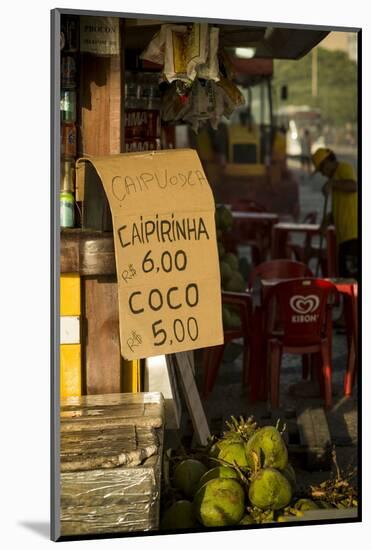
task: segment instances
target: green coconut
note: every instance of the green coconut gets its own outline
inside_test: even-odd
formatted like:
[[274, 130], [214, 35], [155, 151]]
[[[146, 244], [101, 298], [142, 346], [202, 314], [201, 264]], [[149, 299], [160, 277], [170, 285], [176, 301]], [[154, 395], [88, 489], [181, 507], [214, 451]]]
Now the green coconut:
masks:
[[220, 262], [220, 270], [221, 280], [223, 284], [228, 282], [231, 278], [233, 276], [233, 272], [229, 264], [223, 260], [223, 261]]
[[281, 515], [277, 517], [277, 522], [286, 522], [290, 521], [290, 520], [289, 516]]
[[170, 506], [164, 513], [161, 522], [161, 529], [188, 529], [197, 527], [197, 521], [194, 512], [193, 503], [189, 501], [185, 500], [179, 500]]
[[235, 254], [228, 252], [230, 253], [226, 253], [223, 259], [223, 261], [227, 263], [233, 271], [238, 271], [239, 267], [239, 262], [238, 258]]
[[282, 472], [288, 480], [290, 483], [292, 488], [293, 494], [296, 490], [296, 475], [294, 469], [290, 463], [288, 463], [284, 469], [283, 468]]
[[225, 290], [235, 292], [242, 292], [246, 289], [246, 285], [245, 281], [242, 276], [238, 271], [233, 271], [232, 275], [228, 281], [227, 281], [225, 286]]
[[206, 483], [212, 479], [222, 478], [225, 479], [233, 478], [234, 479], [238, 479], [238, 475], [235, 469], [231, 468], [227, 466], [218, 466], [209, 470], [201, 477], [198, 485], [198, 489], [202, 487]]
[[237, 329], [241, 327], [241, 318], [239, 314], [234, 312], [231, 313], [230, 322], [230, 328]]
[[209, 527], [225, 526], [238, 524], [241, 520], [244, 514], [245, 507], [244, 500], [244, 492], [238, 481], [234, 479], [220, 478], [216, 478], [209, 481], [200, 488], [197, 492], [194, 499], [194, 508], [196, 516], [203, 525]]
[[174, 487], [180, 489], [186, 497], [193, 498], [196, 491], [199, 481], [202, 476], [207, 470], [206, 466], [200, 461], [193, 459], [186, 459], [177, 465], [174, 470], [173, 483]]
[[231, 228], [233, 223], [233, 219], [232, 214], [230, 210], [224, 206], [221, 206], [217, 208], [216, 213], [216, 224], [218, 229], [226, 230]]
[[218, 241], [217, 244], [219, 259], [222, 259], [225, 253], [225, 249], [222, 243]]
[[283, 508], [288, 505], [292, 497], [292, 491], [290, 483], [282, 473], [276, 469], [272, 468], [260, 469], [253, 477], [249, 489], [249, 498], [251, 503], [255, 506], [264, 510], [267, 509], [277, 510]]
[[245, 451], [245, 447], [243, 442], [232, 438], [226, 438], [220, 440], [212, 447], [211, 451], [211, 455], [232, 465], [235, 465], [235, 463], [240, 467], [247, 467], [248, 465], [247, 459]]
[[310, 499], [302, 498], [297, 501], [294, 506], [295, 509], [298, 510], [302, 511], [315, 510], [319, 509], [319, 507], [314, 501]]
[[273, 426], [266, 426], [256, 431], [254, 435], [248, 440], [245, 446], [246, 452], [248, 459], [248, 464], [251, 469], [254, 469], [254, 461], [256, 456], [259, 458], [261, 467], [268, 467], [275, 468], [282, 470], [288, 465], [288, 454], [286, 445], [279, 431]]
[[239, 313], [234, 311], [230, 306], [224, 305], [222, 307], [222, 314], [223, 326], [226, 328], [236, 329], [240, 328], [241, 324], [241, 318]]

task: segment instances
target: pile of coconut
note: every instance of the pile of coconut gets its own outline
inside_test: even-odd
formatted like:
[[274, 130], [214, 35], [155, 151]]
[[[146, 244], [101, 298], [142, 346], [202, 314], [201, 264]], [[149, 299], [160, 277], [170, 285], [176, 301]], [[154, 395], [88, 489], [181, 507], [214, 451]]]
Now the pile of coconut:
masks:
[[356, 491], [346, 478], [341, 478], [339, 471], [337, 477], [318, 487], [310, 487], [305, 497], [296, 494], [296, 479], [295, 472], [288, 459], [288, 451], [279, 425], [258, 427], [253, 418], [235, 420], [233, 416], [227, 424], [228, 428], [220, 439], [214, 438], [206, 448], [190, 457], [183, 458], [179, 457], [171, 458], [171, 453], [167, 454], [164, 470], [165, 485], [163, 495], [161, 529], [166, 530], [196, 529], [204, 527], [216, 527], [287, 521], [295, 516], [302, 516], [304, 511], [323, 508], [353, 507], [357, 505]]
[[[216, 209], [215, 216], [219, 262], [221, 279], [221, 286], [223, 291], [244, 292], [247, 286], [243, 272], [247, 269], [245, 259], [239, 260], [236, 254], [226, 251], [223, 243], [227, 238], [232, 229], [233, 223], [233, 219], [231, 211], [225, 205], [219, 205]], [[241, 322], [239, 308], [235, 306], [223, 304], [222, 309], [223, 328], [240, 328]]]

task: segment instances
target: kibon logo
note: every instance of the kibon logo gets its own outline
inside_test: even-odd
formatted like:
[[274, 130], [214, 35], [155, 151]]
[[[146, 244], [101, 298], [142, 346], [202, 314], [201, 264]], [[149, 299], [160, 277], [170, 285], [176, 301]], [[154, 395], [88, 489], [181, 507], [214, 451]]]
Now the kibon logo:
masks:
[[301, 323], [316, 322], [318, 318], [318, 313], [315, 313], [319, 306], [320, 301], [318, 296], [314, 295], [300, 296], [302, 295], [294, 295], [290, 300], [290, 306], [293, 311], [298, 314], [292, 316], [292, 323]]

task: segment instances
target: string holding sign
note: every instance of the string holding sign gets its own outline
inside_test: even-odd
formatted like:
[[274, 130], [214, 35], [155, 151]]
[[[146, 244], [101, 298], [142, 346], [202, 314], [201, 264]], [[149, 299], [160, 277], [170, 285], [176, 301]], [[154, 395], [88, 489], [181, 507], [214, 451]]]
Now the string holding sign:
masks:
[[172, 353], [221, 344], [223, 340], [221, 309], [220, 275], [216, 239], [214, 198], [196, 151], [187, 149], [84, 158], [77, 160], [77, 173], [88, 175], [91, 171], [81, 169], [85, 163], [92, 163], [102, 182], [112, 211], [118, 287], [121, 353], [127, 359], [142, 358], [161, 354]]

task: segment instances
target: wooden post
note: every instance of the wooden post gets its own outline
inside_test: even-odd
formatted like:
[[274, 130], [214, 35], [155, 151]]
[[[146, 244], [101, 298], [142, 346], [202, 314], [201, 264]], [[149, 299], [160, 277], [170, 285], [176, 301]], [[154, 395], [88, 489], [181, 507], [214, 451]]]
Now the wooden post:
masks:
[[[80, 54], [79, 122], [78, 145], [79, 155], [101, 155], [118, 154], [124, 150], [124, 141], [122, 124], [124, 59], [122, 34], [123, 24], [121, 19], [120, 24], [120, 54], [115, 56], [101, 57], [89, 54]], [[83, 347], [82, 351], [84, 370], [83, 393], [92, 394], [117, 393], [121, 391], [121, 358], [119, 342], [117, 281], [115, 276], [98, 276], [82, 277]], [[104, 196], [100, 193], [96, 200], [104, 200]]]
[[119, 154], [121, 147], [121, 66], [122, 56], [99, 57], [91, 54], [81, 54], [80, 67], [80, 111], [81, 121], [79, 138], [80, 154], [97, 155]]

